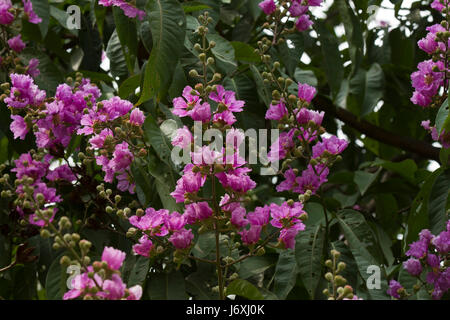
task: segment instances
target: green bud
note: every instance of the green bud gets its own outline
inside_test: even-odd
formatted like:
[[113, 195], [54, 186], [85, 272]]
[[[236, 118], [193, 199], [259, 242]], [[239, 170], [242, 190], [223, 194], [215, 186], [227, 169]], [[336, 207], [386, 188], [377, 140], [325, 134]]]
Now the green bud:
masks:
[[41, 237], [45, 239], [50, 238], [51, 234], [50, 233], [47, 229], [41, 229], [40, 234]]
[[329, 272], [325, 274], [325, 279], [330, 282], [333, 280], [333, 274], [330, 272]]

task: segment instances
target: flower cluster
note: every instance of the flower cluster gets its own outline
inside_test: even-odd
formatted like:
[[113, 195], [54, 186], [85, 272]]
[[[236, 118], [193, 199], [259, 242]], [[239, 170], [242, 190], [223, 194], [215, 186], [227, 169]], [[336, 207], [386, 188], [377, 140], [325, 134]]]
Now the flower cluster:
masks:
[[145, 11], [143, 11], [137, 8], [130, 3], [125, 0], [99, 0], [98, 4], [107, 7], [114, 6], [119, 8], [123, 11], [125, 15], [131, 18], [136, 18], [137, 16], [139, 20], [143, 20], [146, 14]]
[[[310, 7], [314, 7], [322, 5], [323, 0], [291, 0], [286, 3], [286, 7], [291, 17], [296, 17], [295, 25], [296, 29], [301, 32], [309, 29], [313, 24], [313, 23], [310, 19], [309, 11]], [[271, 15], [275, 13], [277, 9], [277, 3], [273, 0], [265, 0], [259, 3], [259, 7], [263, 10], [266, 15]]]
[[63, 299], [67, 300], [79, 298], [86, 300], [139, 300], [142, 295], [142, 287], [138, 285], [128, 288], [122, 280], [120, 276], [120, 269], [126, 256], [125, 252], [109, 247], [105, 247], [102, 254], [101, 261], [96, 261], [90, 266], [88, 266], [86, 271], [74, 277], [71, 282], [72, 289], [64, 294]]
[[50, 182], [58, 181], [65, 181], [69, 183], [77, 179], [75, 175], [67, 164], [59, 166], [51, 171], [49, 167], [53, 157], [51, 155], [37, 154], [23, 153], [15, 162], [15, 167], [11, 171], [16, 174], [16, 189], [17, 199], [15, 202], [17, 212], [30, 223], [41, 227], [52, 221], [57, 211], [56, 204], [62, 201], [55, 188], [49, 186]]
[[38, 70], [39, 60], [35, 58], [30, 59], [27, 66], [23, 68], [21, 58], [17, 55], [24, 50], [26, 46], [25, 42], [21, 39], [21, 34], [16, 34], [16, 28], [7, 28], [16, 20], [24, 18], [31, 23], [36, 24], [42, 22], [42, 19], [34, 12], [32, 2], [29, 0], [22, 0], [23, 8], [18, 7], [14, 7], [10, 0], [2, 0], [0, 3], [0, 25], [4, 26], [2, 36], [4, 41], [8, 46], [8, 50], [0, 59], [0, 67], [8, 71], [13, 70], [18, 73], [31, 75], [33, 77], [37, 77], [41, 72]]
[[[448, 22], [444, 20], [441, 24], [437, 24], [427, 27], [428, 34], [422, 39], [418, 41], [419, 48], [431, 56], [432, 59], [419, 63], [418, 70], [411, 75], [412, 85], [415, 90], [411, 99], [414, 104], [424, 107], [430, 106], [438, 97], [440, 88], [449, 82], [445, 80], [445, 76], [447, 65], [447, 52], [450, 42], [448, 35]], [[444, 7], [448, 6], [448, 0], [441, 1], [435, 0], [431, 6], [437, 10], [442, 11]]]
[[[329, 171], [328, 167], [335, 162], [348, 145], [347, 141], [339, 139], [335, 136], [323, 137], [319, 140], [324, 130], [321, 126], [324, 115], [324, 112], [319, 112], [309, 109], [312, 100], [316, 93], [316, 89], [306, 84], [299, 84], [297, 108], [290, 113], [294, 116], [290, 119], [290, 114], [283, 101], [271, 105], [266, 114], [266, 119], [275, 120], [280, 121], [281, 124], [288, 124], [289, 131], [285, 131], [280, 134], [280, 138], [271, 147], [267, 158], [271, 161], [277, 161], [296, 156], [304, 157], [310, 156], [310, 161], [306, 168], [300, 175], [297, 169], [288, 168], [284, 173], [285, 180], [277, 186], [277, 192], [288, 191], [303, 194], [309, 192], [313, 195], [322, 184], [326, 182]], [[312, 154], [309, 155], [304, 152], [312, 143], [316, 143], [312, 146]]]
[[[425, 229], [419, 233], [419, 240], [410, 244], [409, 250], [406, 253], [409, 259], [403, 263], [404, 269], [413, 276], [420, 278], [422, 274], [426, 274], [425, 278], [427, 283], [432, 287], [431, 294], [434, 299], [440, 299], [450, 288], [450, 270], [445, 262], [450, 252], [450, 219], [447, 223], [447, 228], [435, 237], [429, 230]], [[397, 299], [404, 297], [406, 293], [399, 283], [393, 280], [390, 284], [389, 294]]]
[[141, 127], [145, 120], [145, 116], [141, 110], [137, 108], [133, 108], [133, 104], [127, 100], [123, 100], [118, 97], [113, 97], [111, 99], [99, 102], [82, 116], [80, 123], [80, 127], [77, 131], [78, 134], [89, 136], [89, 150], [97, 153], [94, 157], [97, 164], [101, 166], [105, 174], [105, 182], [112, 183], [115, 177], [117, 177], [119, 190], [134, 193], [135, 186], [131, 177], [130, 167], [135, 157], [142, 150], [132, 144], [132, 140], [144, 136]]
[[436, 127], [434, 126], [430, 126], [430, 120], [425, 120], [427, 121], [422, 121], [421, 125], [425, 130], [429, 131], [433, 140], [436, 141], [440, 142], [444, 148], [450, 148], [450, 133], [449, 133], [445, 131], [447, 130], [443, 129], [441, 134], [439, 134]]
[[[182, 215], [177, 212], [170, 213], [169, 211], [164, 209], [156, 210], [152, 208], [145, 209], [145, 214], [132, 216], [129, 221], [133, 226], [142, 231], [142, 235], [139, 240], [139, 243], [133, 246], [133, 250], [137, 254], [147, 257], [156, 252], [155, 247], [151, 239], [156, 239], [160, 242], [163, 242], [166, 238], [177, 250], [183, 250], [189, 248], [194, 237], [194, 236], [191, 230], [186, 228], [189, 218], [187, 214]], [[212, 212], [206, 203], [206, 207], [203, 206], [195, 208], [192, 210], [198, 209], [198, 211], [208, 210]]]

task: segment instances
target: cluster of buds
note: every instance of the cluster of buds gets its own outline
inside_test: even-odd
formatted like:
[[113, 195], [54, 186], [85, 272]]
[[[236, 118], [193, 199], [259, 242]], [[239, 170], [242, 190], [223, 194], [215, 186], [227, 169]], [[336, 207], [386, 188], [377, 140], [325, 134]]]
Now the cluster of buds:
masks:
[[339, 274], [346, 268], [346, 264], [343, 261], [339, 262], [340, 254], [337, 250], [331, 250], [331, 255], [332, 259], [328, 259], [325, 263], [326, 267], [330, 270], [325, 274], [325, 278], [329, 283], [328, 288], [323, 290], [323, 294], [327, 296], [329, 300], [354, 300], [358, 299], [353, 292], [353, 288], [347, 284], [347, 280], [343, 276]]

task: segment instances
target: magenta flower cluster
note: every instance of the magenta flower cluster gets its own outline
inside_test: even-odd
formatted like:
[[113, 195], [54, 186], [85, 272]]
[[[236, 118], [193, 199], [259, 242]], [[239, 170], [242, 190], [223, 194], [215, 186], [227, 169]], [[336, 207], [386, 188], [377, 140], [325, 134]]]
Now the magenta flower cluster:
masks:
[[119, 8], [123, 11], [126, 16], [132, 18], [136, 18], [136, 16], [139, 20], [143, 20], [146, 14], [145, 11], [143, 11], [137, 8], [125, 0], [99, 0], [98, 4], [107, 7], [114, 6]]
[[[94, 262], [92, 266], [88, 266], [86, 271], [74, 277], [71, 282], [72, 289], [64, 294], [63, 299], [68, 300], [75, 299], [79, 297], [103, 300], [139, 300], [142, 295], [142, 288], [139, 284], [128, 289], [120, 276], [120, 269], [126, 256], [125, 252], [109, 247], [105, 247], [102, 254], [101, 262]], [[104, 271], [103, 273], [97, 272], [101, 270]]]
[[[320, 129], [324, 116], [324, 112], [319, 112], [309, 109], [310, 104], [316, 93], [316, 89], [306, 84], [298, 84], [298, 97], [301, 102], [301, 108], [297, 108], [293, 111], [298, 127], [290, 128], [288, 132], [282, 132], [279, 139], [272, 145], [268, 154], [268, 159], [273, 162], [282, 160], [294, 152], [299, 143], [302, 147], [315, 143], [312, 147], [312, 159], [314, 159], [314, 164], [308, 164], [305, 170], [299, 176], [296, 169], [290, 168], [284, 172], [284, 179], [277, 187], [277, 192], [288, 191], [303, 194], [309, 190], [313, 195], [323, 183], [327, 182], [327, 178], [329, 171], [327, 164], [327, 159], [331, 156], [336, 156], [342, 153], [349, 144], [346, 140], [339, 139], [335, 136], [323, 137], [319, 142], [320, 133]], [[289, 113], [282, 100], [278, 105], [271, 105], [266, 114], [266, 119], [281, 121], [286, 121], [289, 115]]]
[[[410, 244], [409, 249], [405, 254], [410, 258], [402, 264], [404, 268], [411, 276], [420, 277], [424, 274], [426, 281], [432, 288], [432, 295], [433, 299], [440, 299], [450, 288], [450, 270], [444, 264], [450, 251], [450, 219], [447, 223], [446, 230], [442, 231], [439, 235], [435, 236], [427, 229], [422, 230], [419, 234], [419, 240]], [[397, 281], [391, 281], [391, 286], [388, 293], [395, 298], [401, 298], [397, 291], [401, 286]]]
[[[296, 18], [295, 25], [296, 29], [301, 32], [309, 29], [313, 24], [310, 18], [309, 11], [310, 7], [314, 7], [322, 5], [323, 0], [289, 0], [289, 8], [288, 10], [291, 16]], [[263, 11], [266, 15], [270, 15], [274, 13], [277, 8], [277, 3], [273, 0], [265, 0], [261, 2], [260, 1], [259, 6]]]

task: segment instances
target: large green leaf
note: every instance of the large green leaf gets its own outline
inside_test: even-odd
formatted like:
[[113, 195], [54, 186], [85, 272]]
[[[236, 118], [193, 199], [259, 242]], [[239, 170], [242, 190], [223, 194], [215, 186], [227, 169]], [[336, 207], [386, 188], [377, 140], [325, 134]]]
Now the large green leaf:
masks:
[[45, 285], [47, 298], [51, 300], [61, 300], [65, 292], [69, 290], [66, 283], [67, 279], [67, 275], [64, 268], [60, 265], [59, 257], [54, 260], [50, 267], [48, 271]]
[[336, 97], [341, 87], [342, 82], [344, 78], [344, 70], [343, 63], [339, 49], [339, 45], [336, 35], [327, 29], [326, 24], [320, 21], [316, 24], [319, 35], [319, 39], [321, 43], [321, 47], [324, 60], [324, 67], [332, 94], [333, 97]]
[[122, 10], [117, 7], [113, 7], [113, 11], [114, 19], [116, 27], [117, 34], [122, 45], [122, 49], [126, 58], [128, 68], [130, 72], [133, 72], [135, 60], [137, 55], [138, 45], [138, 40], [136, 22], [125, 15]]
[[297, 238], [295, 249], [295, 253], [297, 261], [298, 270], [301, 276], [301, 278], [311, 298], [314, 298], [316, 290], [322, 275], [322, 257], [324, 248], [325, 236], [325, 231], [319, 220], [318, 223], [306, 228], [306, 230], [301, 232]]
[[128, 69], [126, 60], [118, 34], [115, 29], [109, 40], [106, 51], [106, 54], [110, 61], [110, 67], [111, 73], [116, 79], [116, 77], [120, 78], [124, 78], [128, 76]]
[[371, 251], [375, 251], [373, 247], [377, 245], [367, 223], [361, 213], [351, 210], [343, 210], [337, 217], [338, 222], [357, 264], [360, 275], [364, 281], [368, 281], [371, 275], [368, 271], [369, 266], [376, 266], [380, 268], [381, 274], [381, 288], [369, 290], [369, 294], [372, 299], [386, 299], [387, 281], [384, 268], [378, 258], [375, 258]]
[[166, 94], [170, 86], [177, 63], [184, 46], [186, 28], [186, 18], [182, 7], [178, 1], [174, 0], [150, 0], [147, 5], [146, 9], [152, 35], [153, 45], [150, 57], [147, 64], [145, 72], [142, 94], [138, 102], [139, 105], [153, 97], [163, 98]]
[[444, 129], [446, 132], [450, 132], [450, 121], [449, 106], [448, 97], [442, 104], [438, 112], [435, 121], [436, 130], [440, 135]]
[[139, 256], [136, 261], [135, 265], [131, 271], [128, 281], [128, 287], [130, 287], [136, 285], [141, 285], [143, 288], [150, 266], [150, 262], [149, 258], [141, 256]]
[[246, 298], [252, 300], [264, 300], [264, 297], [258, 289], [258, 288], [254, 286], [254, 285], [247, 281], [242, 279], [236, 279], [228, 285], [226, 291], [226, 295], [235, 295]]
[[361, 106], [359, 111], [361, 116], [365, 116], [372, 112], [379, 100], [383, 97], [384, 87], [384, 74], [382, 69], [379, 64], [376, 63], [371, 66], [369, 70], [367, 71], [361, 68], [357, 71], [355, 75], [350, 81], [350, 92], [356, 96], [358, 104]]
[[48, 32], [50, 17], [50, 10], [49, 1], [45, 0], [31, 0], [33, 6], [33, 10], [42, 20], [43, 21], [38, 24], [38, 26], [44, 39]]
[[181, 272], [177, 272], [163, 273], [155, 273], [151, 274], [148, 282], [147, 289], [148, 294], [151, 300], [185, 300], [187, 297], [185, 286], [185, 279]]
[[296, 281], [298, 270], [295, 252], [292, 250], [284, 250], [280, 255], [275, 269], [273, 293], [280, 299], [285, 299], [296, 284]]
[[407, 249], [407, 245], [417, 240], [419, 232], [423, 229], [429, 228], [430, 222], [428, 212], [430, 197], [431, 193], [436, 182], [438, 178], [443, 174], [443, 170], [440, 168], [435, 171], [426, 179], [419, 192], [412, 204], [411, 209], [408, 220], [405, 237], [404, 246], [404, 251], [408, 250]]

